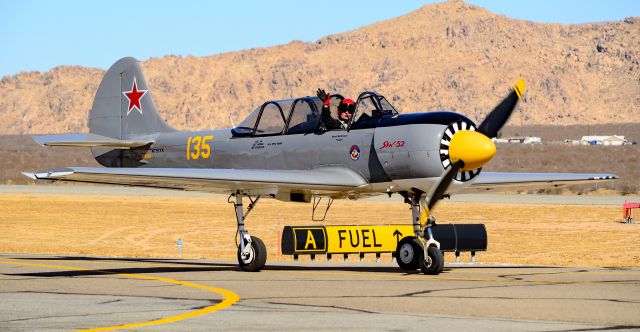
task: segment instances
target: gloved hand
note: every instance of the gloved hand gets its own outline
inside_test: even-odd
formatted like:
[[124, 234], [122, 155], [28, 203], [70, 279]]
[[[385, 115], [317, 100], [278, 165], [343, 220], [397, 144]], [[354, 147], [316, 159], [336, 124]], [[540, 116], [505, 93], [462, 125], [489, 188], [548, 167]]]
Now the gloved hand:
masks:
[[317, 92], [317, 96], [322, 100], [324, 105], [329, 105], [330, 103], [330, 94], [328, 94], [322, 89], [318, 89]]

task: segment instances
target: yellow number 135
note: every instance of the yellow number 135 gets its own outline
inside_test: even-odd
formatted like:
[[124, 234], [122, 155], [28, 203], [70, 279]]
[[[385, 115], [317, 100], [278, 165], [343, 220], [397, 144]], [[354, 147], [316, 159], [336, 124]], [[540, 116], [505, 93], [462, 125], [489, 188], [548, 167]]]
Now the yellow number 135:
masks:
[[210, 144], [206, 142], [214, 138], [211, 134], [206, 136], [189, 136], [187, 141], [186, 150], [186, 160], [195, 159], [205, 159], [210, 157], [211, 153], [211, 149]]

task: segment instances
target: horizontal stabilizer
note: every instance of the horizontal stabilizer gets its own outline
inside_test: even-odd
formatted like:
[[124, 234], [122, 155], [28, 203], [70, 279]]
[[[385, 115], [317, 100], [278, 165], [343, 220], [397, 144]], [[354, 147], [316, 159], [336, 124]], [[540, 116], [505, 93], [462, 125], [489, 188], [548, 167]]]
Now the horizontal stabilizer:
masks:
[[153, 140], [120, 140], [105, 136], [94, 134], [61, 134], [57, 135], [51, 135], [33, 136], [34, 141], [44, 146], [55, 146], [78, 147], [100, 147], [118, 149], [127, 149], [145, 146], [153, 143]]

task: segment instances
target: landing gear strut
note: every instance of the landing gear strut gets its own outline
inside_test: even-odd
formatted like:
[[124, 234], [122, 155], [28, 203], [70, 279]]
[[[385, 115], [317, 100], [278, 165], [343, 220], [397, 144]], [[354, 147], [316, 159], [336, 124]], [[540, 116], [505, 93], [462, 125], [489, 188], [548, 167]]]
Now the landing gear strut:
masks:
[[[250, 236], [248, 231], [245, 229], [244, 222], [247, 216], [260, 199], [259, 195], [254, 201], [248, 196], [250, 203], [247, 208], [246, 214], [243, 210], [243, 195], [242, 191], [236, 191], [236, 193], [229, 196], [228, 202], [234, 205], [237, 222], [237, 235], [239, 239], [237, 256], [239, 265], [242, 270], [250, 272], [258, 272], [265, 266], [267, 254], [266, 247], [263, 241], [259, 238], [254, 236]], [[235, 196], [235, 202], [230, 201], [232, 196]]]
[[419, 191], [415, 191], [410, 196], [407, 192], [403, 195], [406, 203], [410, 204], [412, 211], [412, 222], [414, 230], [414, 236], [410, 237], [405, 237], [398, 245], [396, 251], [396, 259], [399, 266], [402, 270], [415, 270], [420, 269], [423, 273], [431, 275], [436, 275], [443, 271], [444, 263], [444, 257], [441, 251], [439, 242], [434, 239], [432, 232], [432, 227], [435, 226], [435, 218], [427, 216], [424, 193]]

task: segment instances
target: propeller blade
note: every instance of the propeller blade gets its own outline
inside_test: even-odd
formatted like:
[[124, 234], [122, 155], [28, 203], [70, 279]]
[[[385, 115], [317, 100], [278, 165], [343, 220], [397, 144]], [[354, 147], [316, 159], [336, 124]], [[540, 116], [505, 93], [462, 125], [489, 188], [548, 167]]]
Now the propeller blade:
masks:
[[462, 167], [464, 167], [464, 161], [459, 161], [453, 164], [441, 178], [439, 182], [429, 197], [429, 200], [427, 204], [427, 207], [429, 211], [434, 207], [436, 203], [440, 200], [455, 176]]
[[490, 138], [496, 137], [498, 133], [510, 117], [518, 101], [524, 93], [525, 89], [525, 82], [521, 79], [516, 82], [516, 83], [513, 89], [505, 99], [497, 106], [492, 111], [478, 127], [477, 131], [485, 135]]

